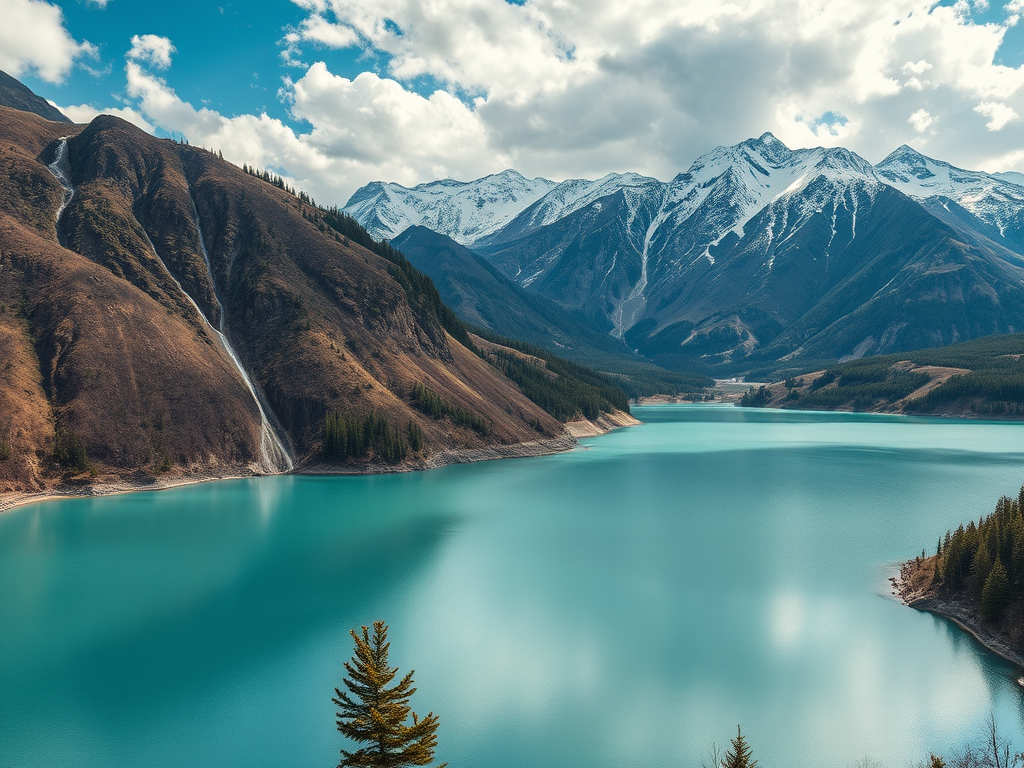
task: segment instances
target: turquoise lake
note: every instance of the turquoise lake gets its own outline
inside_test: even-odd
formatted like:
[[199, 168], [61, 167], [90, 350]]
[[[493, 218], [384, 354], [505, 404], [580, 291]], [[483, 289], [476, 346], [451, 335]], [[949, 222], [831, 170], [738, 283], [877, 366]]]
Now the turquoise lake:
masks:
[[415, 710], [440, 714], [438, 758], [457, 768], [697, 768], [712, 742], [725, 743], [741, 723], [762, 768], [843, 768], [868, 754], [888, 768], [909, 766], [933, 751], [949, 751], [975, 734], [990, 711], [1023, 749], [1024, 691], [1013, 682], [1015, 670], [945, 621], [890, 600], [886, 580], [893, 562], [933, 548], [944, 530], [991, 511], [1000, 495], [1016, 493], [1024, 480], [1024, 425], [868, 415], [756, 411], [714, 405], [635, 408], [644, 425], [584, 441], [584, 448], [567, 454], [457, 466], [428, 472], [366, 477], [278, 477], [213, 483], [153, 493], [47, 502], [0, 515], [0, 767], [5, 768], [335, 767], [341, 744], [330, 699], [353, 649], [347, 630], [383, 617], [391, 625], [392, 663], [416, 670]]

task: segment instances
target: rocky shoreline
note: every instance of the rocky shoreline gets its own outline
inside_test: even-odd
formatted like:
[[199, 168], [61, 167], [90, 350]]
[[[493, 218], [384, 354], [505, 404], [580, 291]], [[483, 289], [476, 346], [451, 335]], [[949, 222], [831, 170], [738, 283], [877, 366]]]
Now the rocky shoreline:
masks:
[[974, 606], [965, 601], [939, 595], [934, 588], [931, 577], [934, 567], [934, 556], [923, 560], [911, 560], [902, 564], [898, 574], [890, 579], [894, 594], [906, 606], [943, 617], [953, 622], [991, 652], [1014, 664], [1024, 667], [1024, 657], [996, 628], [983, 624]]
[[[570, 451], [578, 447], [578, 438], [599, 436], [619, 428], [638, 425], [640, 421], [622, 411], [606, 415], [595, 421], [579, 420], [567, 423], [564, 433], [558, 437], [512, 444], [440, 451], [423, 459], [398, 465], [368, 464], [346, 467], [322, 464], [311, 464], [297, 469], [291, 474], [304, 475], [356, 475], [387, 474], [435, 469], [450, 465], [502, 459], [536, 457]], [[11, 492], [0, 494], [0, 514], [24, 505], [58, 499], [107, 496], [134, 492], [163, 490], [200, 483], [261, 476], [247, 466], [227, 467], [216, 473], [195, 472], [168, 477], [147, 477], [134, 479], [130, 476], [105, 478], [89, 483], [65, 483], [44, 490], [32, 492]]]

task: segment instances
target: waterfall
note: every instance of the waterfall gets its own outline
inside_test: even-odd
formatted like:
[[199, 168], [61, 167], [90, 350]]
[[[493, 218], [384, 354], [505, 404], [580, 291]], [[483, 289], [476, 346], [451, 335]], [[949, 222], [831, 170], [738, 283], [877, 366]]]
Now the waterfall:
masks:
[[272, 472], [287, 472], [293, 468], [293, 462], [284, 443], [275, 429], [267, 415], [269, 404], [265, 407], [259, 394], [227, 337], [224, 309], [217, 292], [215, 279], [195, 203], [190, 194], [190, 201], [192, 205], [194, 221], [198, 235], [200, 248], [208, 273], [214, 300], [218, 307], [219, 326], [215, 331], [246, 384], [258, 407], [261, 419], [261, 462], [272, 468]]
[[[269, 420], [261, 398], [235, 351], [223, 331], [223, 311], [214, 287], [214, 297], [220, 309], [221, 329], [214, 327], [198, 304], [177, 279], [160, 256], [148, 234], [143, 227], [143, 232], [151, 250], [181, 292], [193, 307], [211, 331], [215, 334], [237, 370], [256, 404], [260, 417], [260, 460], [258, 465], [259, 471], [265, 474], [276, 474], [290, 471], [293, 467], [293, 462], [287, 450]], [[206, 257], [205, 247], [202, 243], [202, 235], [200, 230], [200, 242], [204, 257]], [[213, 286], [213, 277], [211, 271], [210, 278]]]
[[67, 141], [69, 137], [60, 137], [58, 147], [54, 161], [48, 165], [49, 172], [64, 186], [64, 196], [56, 215], [55, 227], [60, 242], [59, 228], [60, 218], [73, 197], [75, 191], [71, 183], [67, 151]]

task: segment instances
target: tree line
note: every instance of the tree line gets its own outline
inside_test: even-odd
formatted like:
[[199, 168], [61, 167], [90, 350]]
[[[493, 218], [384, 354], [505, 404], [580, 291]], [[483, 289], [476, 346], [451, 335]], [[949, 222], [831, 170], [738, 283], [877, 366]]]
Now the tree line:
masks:
[[411, 441], [414, 450], [421, 450], [423, 441], [421, 429], [410, 420], [405, 435], [376, 410], [361, 416], [348, 416], [335, 412], [329, 412], [325, 417], [322, 454], [325, 459], [339, 461], [350, 459], [373, 459], [392, 464], [400, 462], [408, 455]]
[[456, 425], [469, 428], [485, 436], [490, 433], [490, 426], [482, 417], [441, 397], [421, 383], [415, 383], [411, 391], [411, 402], [413, 406], [431, 418], [439, 420], [446, 419]]
[[984, 620], [996, 623], [1005, 621], [1018, 648], [1024, 649], [1024, 514], [1024, 486], [1016, 499], [1004, 496], [997, 502], [994, 512], [946, 534], [938, 541], [934, 563], [934, 577], [938, 588], [948, 593], [959, 593], [973, 601]]

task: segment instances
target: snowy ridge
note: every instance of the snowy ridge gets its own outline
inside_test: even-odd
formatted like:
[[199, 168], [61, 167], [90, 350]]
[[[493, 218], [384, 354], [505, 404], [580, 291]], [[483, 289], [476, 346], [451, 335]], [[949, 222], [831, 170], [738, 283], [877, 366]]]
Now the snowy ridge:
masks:
[[556, 184], [544, 178], [527, 179], [513, 169], [469, 182], [461, 182], [450, 179], [435, 181], [408, 188], [395, 183], [373, 182], [356, 191], [343, 209], [377, 238], [392, 239], [414, 225], [421, 225], [448, 236], [462, 244], [470, 244], [501, 229], [521, 212], [551, 190]]
[[593, 203], [603, 197], [625, 190], [630, 204], [635, 207], [635, 197], [644, 197], [654, 192], [660, 192], [665, 185], [656, 179], [635, 173], [617, 174], [613, 173], [594, 181], [579, 179], [567, 180], [556, 185], [536, 203], [523, 212], [515, 224], [525, 229], [532, 229], [551, 224]]
[[927, 157], [904, 144], [877, 165], [878, 174], [888, 184], [916, 199], [947, 198], [954, 201], [982, 221], [998, 228], [1001, 234], [1014, 223], [1020, 226], [1024, 204], [1024, 174], [1012, 173], [993, 175], [981, 172], [964, 170], [947, 163]]

